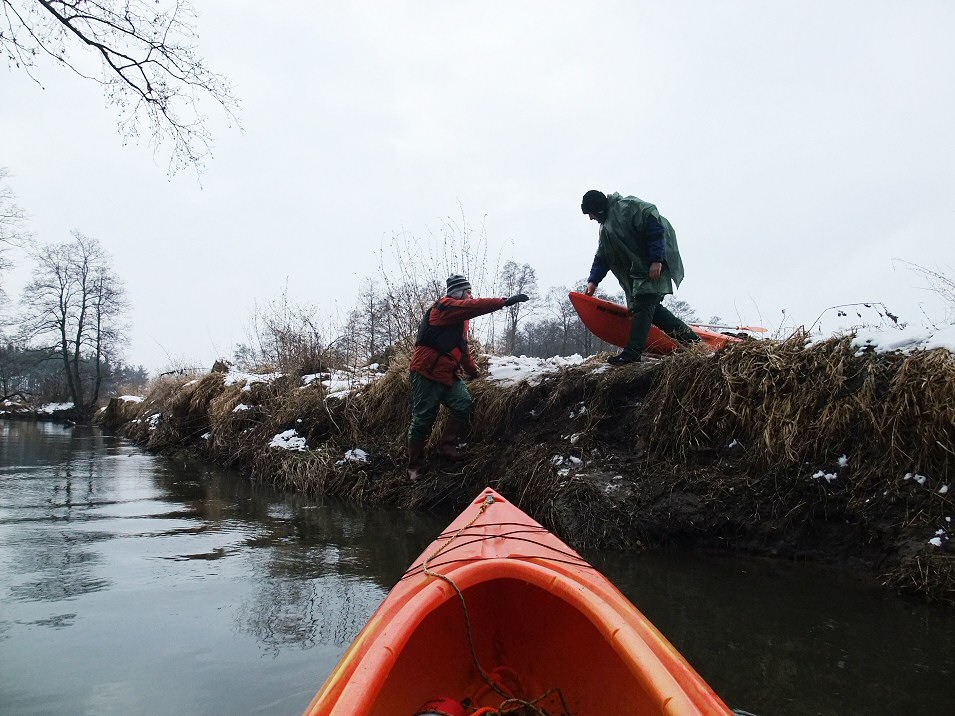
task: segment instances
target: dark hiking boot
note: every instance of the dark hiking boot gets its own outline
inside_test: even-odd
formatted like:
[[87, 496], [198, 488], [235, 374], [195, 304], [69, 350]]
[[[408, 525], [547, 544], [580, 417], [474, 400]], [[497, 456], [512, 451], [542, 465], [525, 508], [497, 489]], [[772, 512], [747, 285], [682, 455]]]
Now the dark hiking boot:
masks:
[[616, 355], [611, 356], [607, 359], [607, 363], [614, 365], [622, 365], [641, 362], [641, 355], [630, 353], [625, 350]]
[[461, 447], [467, 431], [467, 424], [455, 418], [449, 418], [446, 425], [445, 430], [439, 445], [438, 452], [442, 456], [455, 461], [465, 460], [468, 454]]
[[408, 442], [408, 472], [409, 478], [414, 482], [423, 472], [425, 440], [411, 439]]
[[464, 443], [442, 443], [439, 447], [439, 454], [444, 457], [453, 461], [463, 461], [467, 459], [468, 455], [466, 451]]

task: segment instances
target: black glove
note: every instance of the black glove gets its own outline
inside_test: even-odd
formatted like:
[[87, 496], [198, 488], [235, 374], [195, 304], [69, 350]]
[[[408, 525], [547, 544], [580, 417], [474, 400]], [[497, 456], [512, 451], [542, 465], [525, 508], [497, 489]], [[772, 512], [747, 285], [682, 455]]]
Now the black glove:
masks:
[[506, 307], [511, 306], [517, 303], [529, 301], [529, 297], [525, 294], [521, 293], [522, 294], [517, 294], [510, 297], [505, 300], [504, 305]]

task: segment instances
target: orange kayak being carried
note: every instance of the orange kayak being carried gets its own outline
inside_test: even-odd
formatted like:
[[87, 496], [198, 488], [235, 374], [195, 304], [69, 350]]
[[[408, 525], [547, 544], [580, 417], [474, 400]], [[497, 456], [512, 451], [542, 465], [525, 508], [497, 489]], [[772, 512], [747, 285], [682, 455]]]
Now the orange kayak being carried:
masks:
[[487, 487], [415, 561], [363, 628], [310, 704], [305, 716], [412, 716], [419, 713], [476, 714], [546, 714], [553, 716], [683, 715], [729, 715], [733, 713], [666, 639], [609, 580], [549, 531], [493, 490]]
[[[631, 330], [631, 316], [627, 307], [623, 305], [578, 292], [570, 292], [569, 297], [583, 324], [596, 336], [607, 343], [623, 348], [627, 345]], [[652, 355], [666, 355], [675, 351], [678, 343], [654, 325], [652, 325], [643, 351]], [[711, 349], [716, 350], [729, 343], [740, 342], [739, 338], [715, 331], [701, 325], [689, 324], [690, 329]]]

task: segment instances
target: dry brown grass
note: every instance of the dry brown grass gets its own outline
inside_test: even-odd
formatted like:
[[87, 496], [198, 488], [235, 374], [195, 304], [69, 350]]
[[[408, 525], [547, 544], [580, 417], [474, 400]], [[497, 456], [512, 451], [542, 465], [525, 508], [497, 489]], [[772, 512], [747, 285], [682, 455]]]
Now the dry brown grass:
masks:
[[403, 451], [410, 416], [409, 409], [410, 384], [408, 370], [411, 356], [405, 352], [394, 355], [388, 369], [382, 377], [358, 391], [348, 400], [345, 415], [348, 421], [344, 430], [351, 442], [360, 443], [367, 440], [369, 436], [377, 436], [380, 445], [399, 452]]
[[659, 453], [686, 456], [693, 448], [737, 440], [745, 445], [752, 460], [763, 467], [780, 463], [821, 462], [849, 453], [896, 469], [946, 473], [955, 450], [955, 358], [946, 350], [918, 351], [908, 355], [861, 352], [852, 347], [848, 338], [834, 339], [807, 347], [802, 335], [783, 342], [762, 341], [735, 345], [706, 360], [687, 353], [662, 363], [656, 387], [649, 398], [648, 408], [653, 416], [653, 442]]

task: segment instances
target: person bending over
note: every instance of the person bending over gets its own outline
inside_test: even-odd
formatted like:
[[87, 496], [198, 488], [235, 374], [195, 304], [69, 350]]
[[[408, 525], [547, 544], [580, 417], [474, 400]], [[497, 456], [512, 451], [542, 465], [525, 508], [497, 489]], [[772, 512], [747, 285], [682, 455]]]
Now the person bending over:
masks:
[[581, 206], [582, 213], [600, 224], [598, 244], [585, 291], [586, 295], [593, 295], [602, 279], [612, 271], [624, 292], [631, 315], [631, 331], [627, 346], [618, 354], [608, 358], [608, 362], [615, 365], [639, 362], [652, 324], [683, 344], [697, 342], [701, 339], [679, 318], [662, 305], [663, 296], [673, 293], [673, 285], [679, 286], [684, 276], [683, 266], [674, 230], [666, 218], [660, 215], [656, 206], [633, 196], [621, 196], [618, 192], [607, 195], [597, 190], [590, 190], [584, 194]]

